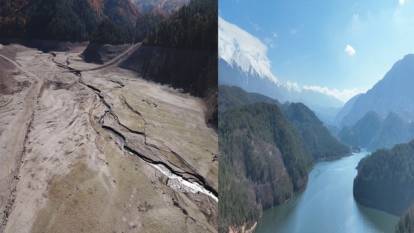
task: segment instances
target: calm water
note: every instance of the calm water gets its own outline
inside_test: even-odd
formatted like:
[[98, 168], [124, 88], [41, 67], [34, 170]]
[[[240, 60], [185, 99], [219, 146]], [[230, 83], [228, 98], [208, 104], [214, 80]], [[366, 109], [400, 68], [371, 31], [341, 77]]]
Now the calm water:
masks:
[[256, 231], [256, 233], [367, 233], [394, 232], [394, 228], [398, 221], [398, 217], [361, 206], [354, 201], [352, 190], [353, 184], [353, 180], [357, 173], [356, 168], [358, 162], [368, 153], [362, 152], [349, 157], [334, 161], [317, 163], [311, 173], [310, 172], [308, 185], [304, 193], [293, 200], [287, 203], [272, 209], [265, 211]]

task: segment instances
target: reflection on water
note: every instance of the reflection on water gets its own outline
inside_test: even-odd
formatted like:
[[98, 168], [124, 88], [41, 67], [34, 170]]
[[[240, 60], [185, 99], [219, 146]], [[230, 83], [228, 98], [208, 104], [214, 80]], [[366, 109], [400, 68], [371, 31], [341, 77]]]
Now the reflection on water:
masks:
[[363, 152], [349, 157], [334, 161], [324, 162], [317, 163], [311, 173], [310, 172], [308, 185], [304, 193], [285, 204], [265, 211], [256, 231], [256, 233], [349, 233], [385, 233], [394, 232], [394, 227], [398, 221], [397, 217], [383, 212], [361, 206], [354, 201], [352, 189], [353, 184], [353, 180], [356, 175], [356, 167], [358, 163], [367, 153]]

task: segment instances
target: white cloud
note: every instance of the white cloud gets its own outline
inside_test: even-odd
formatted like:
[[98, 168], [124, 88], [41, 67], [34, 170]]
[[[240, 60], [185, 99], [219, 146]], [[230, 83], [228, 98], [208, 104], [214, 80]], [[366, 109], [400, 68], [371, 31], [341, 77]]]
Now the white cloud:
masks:
[[346, 45], [344, 52], [348, 54], [347, 55], [352, 57], [353, 56], [356, 54], [356, 50], [350, 45], [348, 45], [350, 44]]
[[399, 0], [399, 5], [402, 6], [407, 2], [404, 0]]
[[309, 85], [311, 86], [302, 86], [303, 90], [306, 90], [318, 92], [323, 94], [335, 97], [337, 99], [343, 101], [341, 102], [345, 102], [347, 101], [354, 96], [363, 92], [365, 92], [363, 90], [355, 88], [353, 89], [345, 89], [341, 90], [333, 88], [333, 89], [326, 87], [319, 86], [313, 85]]
[[[288, 81], [279, 81], [273, 74], [271, 70], [271, 62], [267, 56], [268, 46], [271, 46], [275, 39], [275, 35], [273, 34], [262, 41], [256, 37], [234, 24], [231, 23], [219, 17], [219, 57], [224, 60], [229, 64], [238, 66], [243, 71], [248, 73], [259, 74], [260, 77], [268, 78], [277, 84], [286, 88], [287, 90], [296, 92], [311, 91], [333, 97], [343, 102], [345, 102], [357, 94], [361, 93], [362, 91], [358, 89], [348, 89], [340, 90], [314, 85], [303, 86], [299, 83]], [[353, 52], [351, 56], [355, 54], [355, 50], [349, 45], [348, 45]]]

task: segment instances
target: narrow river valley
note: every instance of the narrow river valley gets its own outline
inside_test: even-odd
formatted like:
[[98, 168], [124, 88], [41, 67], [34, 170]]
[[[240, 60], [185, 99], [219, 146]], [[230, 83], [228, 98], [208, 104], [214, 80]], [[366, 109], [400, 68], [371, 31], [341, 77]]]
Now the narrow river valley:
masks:
[[346, 233], [352, 232], [357, 233], [389, 233], [394, 232], [394, 228], [398, 221], [397, 217], [386, 213], [361, 206], [356, 203], [353, 196], [353, 181], [357, 172], [356, 168], [360, 160], [368, 154], [368, 152], [361, 152], [345, 158], [338, 160], [326, 162], [321, 162], [315, 165], [309, 176], [309, 181], [306, 190], [296, 198], [283, 205], [265, 211], [256, 231], [258, 233], [318, 233], [323, 232]]

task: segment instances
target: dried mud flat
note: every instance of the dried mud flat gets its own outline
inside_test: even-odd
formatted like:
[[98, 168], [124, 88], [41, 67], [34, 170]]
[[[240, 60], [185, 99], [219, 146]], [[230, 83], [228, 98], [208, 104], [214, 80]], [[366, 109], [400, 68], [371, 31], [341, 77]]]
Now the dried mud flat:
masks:
[[[207, 126], [204, 119], [205, 106], [202, 100], [178, 92], [169, 88], [137, 78], [137, 74], [110, 65], [99, 67], [80, 62], [78, 51], [68, 52], [45, 53], [18, 45], [0, 46], [0, 232], [9, 233], [104, 232], [217, 232], [218, 142], [216, 132]], [[94, 70], [81, 72], [70, 67], [74, 63], [79, 67]]]

